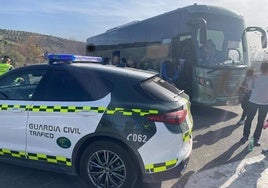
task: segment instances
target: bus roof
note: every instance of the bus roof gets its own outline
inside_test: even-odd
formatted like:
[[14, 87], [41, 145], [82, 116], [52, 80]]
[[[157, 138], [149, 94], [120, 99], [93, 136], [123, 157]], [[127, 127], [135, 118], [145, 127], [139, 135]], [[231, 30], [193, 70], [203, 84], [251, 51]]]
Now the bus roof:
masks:
[[221, 7], [209, 5], [203, 5], [193, 4], [195, 5], [190, 5], [185, 7], [179, 8], [172, 11], [167, 12], [141, 21], [137, 20], [136, 21], [132, 21], [128, 23], [118, 26], [115, 27], [107, 30], [106, 33], [114, 31], [118, 29], [123, 29], [121, 28], [127, 27], [138, 24], [141, 22], [145, 22], [157, 17], [170, 14], [177, 13], [183, 11], [187, 11], [191, 14], [200, 13], [214, 14], [221, 15], [230, 16], [238, 18], [242, 18], [242, 16], [240, 13]]
[[[160, 38], [165, 39], [165, 37], [174, 37], [178, 35], [179, 30], [185, 29], [180, 25], [179, 20], [187, 23], [187, 19], [190, 19], [189, 14], [193, 15], [196, 14], [206, 14], [219, 15], [237, 18], [243, 20], [242, 16], [236, 12], [220, 7], [208, 5], [199, 5], [196, 4], [184, 7], [162, 14], [140, 21], [135, 21], [113, 28], [112, 28], [101, 34], [91, 37], [86, 40], [89, 45], [106, 45], [123, 44], [128, 43], [143, 42], [152, 42]], [[155, 32], [151, 32], [159, 30], [159, 24], [161, 24], [161, 31]], [[115, 37], [119, 35], [121, 37]]]
[[222, 7], [209, 5], [199, 5], [195, 4], [193, 5], [187, 6], [183, 8], [178, 8], [181, 9], [185, 9], [191, 13], [208, 13], [212, 14], [223, 15], [235, 17], [242, 18], [241, 14], [232, 10], [227, 9]]

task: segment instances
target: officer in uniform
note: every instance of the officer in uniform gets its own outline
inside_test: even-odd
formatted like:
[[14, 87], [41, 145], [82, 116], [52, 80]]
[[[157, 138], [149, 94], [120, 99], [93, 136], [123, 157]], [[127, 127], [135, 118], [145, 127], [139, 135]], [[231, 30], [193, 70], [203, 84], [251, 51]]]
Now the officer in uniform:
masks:
[[11, 64], [11, 58], [9, 56], [5, 56], [1, 59], [0, 68], [0, 75], [1, 75], [7, 72], [12, 69], [13, 69], [13, 66]]

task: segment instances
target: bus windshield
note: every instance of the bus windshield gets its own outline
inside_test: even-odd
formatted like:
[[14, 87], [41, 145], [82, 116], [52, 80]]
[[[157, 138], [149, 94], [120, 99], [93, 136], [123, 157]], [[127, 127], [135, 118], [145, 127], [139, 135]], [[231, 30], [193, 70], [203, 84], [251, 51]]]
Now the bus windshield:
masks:
[[198, 65], [211, 66], [234, 65], [248, 64], [244, 59], [244, 54], [242, 46], [242, 39], [241, 37], [243, 32], [244, 24], [243, 20], [231, 17], [224, 16], [220, 15], [216, 16], [217, 15], [209, 16], [205, 16], [207, 23], [208, 30], [207, 31], [207, 43], [202, 44], [198, 40], [199, 53], [197, 53], [198, 59]]

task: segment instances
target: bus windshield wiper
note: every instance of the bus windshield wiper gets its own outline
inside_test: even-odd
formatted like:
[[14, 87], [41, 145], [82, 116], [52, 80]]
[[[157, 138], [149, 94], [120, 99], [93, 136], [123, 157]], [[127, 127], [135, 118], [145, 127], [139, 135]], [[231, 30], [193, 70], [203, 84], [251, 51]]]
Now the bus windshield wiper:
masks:
[[230, 59], [230, 60], [225, 61], [218, 64], [219, 65], [233, 65], [242, 64], [244, 63], [240, 60], [234, 60]]
[[211, 70], [207, 71], [208, 74], [210, 74], [218, 70], [218, 68], [214, 68]]

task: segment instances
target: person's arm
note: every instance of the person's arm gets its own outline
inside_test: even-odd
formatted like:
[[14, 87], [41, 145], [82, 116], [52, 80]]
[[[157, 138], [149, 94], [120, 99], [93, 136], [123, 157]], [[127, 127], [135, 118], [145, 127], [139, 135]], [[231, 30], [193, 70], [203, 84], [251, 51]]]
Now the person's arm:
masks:
[[162, 63], [161, 68], [161, 75], [162, 79], [167, 80], [168, 78], [167, 74], [166, 73], [166, 68], [165, 63]]
[[254, 85], [254, 80], [256, 79], [252, 78], [248, 80], [248, 85], [247, 89], [251, 91], [253, 89]]
[[172, 79], [172, 82], [175, 82], [179, 77], [179, 73], [177, 69], [176, 68], [174, 75]]

